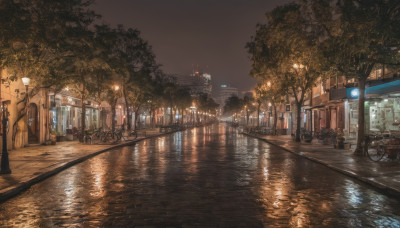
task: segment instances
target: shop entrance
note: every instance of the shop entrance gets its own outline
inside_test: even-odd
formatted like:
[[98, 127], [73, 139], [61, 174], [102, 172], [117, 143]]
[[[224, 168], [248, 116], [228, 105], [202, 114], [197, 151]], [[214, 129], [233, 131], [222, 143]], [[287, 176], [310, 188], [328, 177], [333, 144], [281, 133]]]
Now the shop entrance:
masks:
[[36, 104], [32, 103], [30, 105], [29, 103], [28, 120], [28, 143], [30, 144], [34, 144], [39, 143], [39, 126], [38, 109]]

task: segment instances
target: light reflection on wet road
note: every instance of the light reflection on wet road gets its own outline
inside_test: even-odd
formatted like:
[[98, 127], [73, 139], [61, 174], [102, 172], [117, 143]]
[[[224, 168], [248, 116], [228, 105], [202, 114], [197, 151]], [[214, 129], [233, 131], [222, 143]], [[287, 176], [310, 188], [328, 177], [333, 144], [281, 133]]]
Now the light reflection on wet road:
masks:
[[34, 186], [26, 192], [0, 205], [0, 227], [53, 227], [57, 226], [114, 227], [133, 227], [137, 226], [172, 227], [310, 227], [400, 227], [400, 201], [384, 196], [366, 186], [318, 164], [296, 156], [260, 141], [239, 134], [222, 124], [209, 127], [194, 129], [164, 137], [144, 141], [133, 147], [127, 147], [102, 154], [60, 173]]

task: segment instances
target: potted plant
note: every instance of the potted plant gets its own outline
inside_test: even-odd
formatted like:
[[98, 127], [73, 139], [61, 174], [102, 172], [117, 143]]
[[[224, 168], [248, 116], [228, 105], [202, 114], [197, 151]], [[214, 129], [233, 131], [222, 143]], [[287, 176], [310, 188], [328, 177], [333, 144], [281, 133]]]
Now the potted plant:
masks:
[[56, 137], [56, 141], [58, 142], [62, 142], [64, 140], [64, 136], [59, 132], [55, 130], [53, 130], [53, 133]]
[[50, 134], [50, 140], [47, 142], [50, 142], [45, 144], [47, 145], [51, 144], [52, 145], [56, 145], [56, 139], [57, 141], [56, 136], [56, 131], [53, 129]]
[[336, 148], [340, 149], [344, 149], [344, 144], [345, 138], [343, 137], [344, 135], [343, 130], [339, 128], [337, 129], [336, 144]]

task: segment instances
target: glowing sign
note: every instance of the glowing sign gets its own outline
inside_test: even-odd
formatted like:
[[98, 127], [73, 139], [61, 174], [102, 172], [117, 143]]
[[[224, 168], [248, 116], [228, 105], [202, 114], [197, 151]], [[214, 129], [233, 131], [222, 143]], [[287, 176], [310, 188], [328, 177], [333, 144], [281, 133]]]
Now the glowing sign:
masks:
[[356, 88], [351, 91], [351, 96], [354, 97], [358, 97], [359, 94], [359, 90]]

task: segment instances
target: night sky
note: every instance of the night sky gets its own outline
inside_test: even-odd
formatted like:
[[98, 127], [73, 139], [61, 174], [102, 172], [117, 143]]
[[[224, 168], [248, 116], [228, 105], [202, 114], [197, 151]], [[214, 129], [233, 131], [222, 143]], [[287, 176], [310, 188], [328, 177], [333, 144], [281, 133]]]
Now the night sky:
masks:
[[249, 76], [251, 64], [245, 46], [255, 32], [256, 23], [265, 23], [265, 12], [272, 9], [276, 6], [291, 2], [291, 0], [111, 0], [97, 0], [94, 7], [95, 11], [103, 16], [102, 20], [106, 23], [112, 25], [122, 24], [126, 27], [137, 28], [142, 32], [142, 37], [150, 43], [157, 58], [157, 62], [163, 65], [162, 70], [167, 73], [180, 74], [190, 74], [192, 70], [192, 65], [197, 66], [212, 75], [214, 88], [222, 83], [226, 83], [241, 90], [251, 90], [257, 81]]

